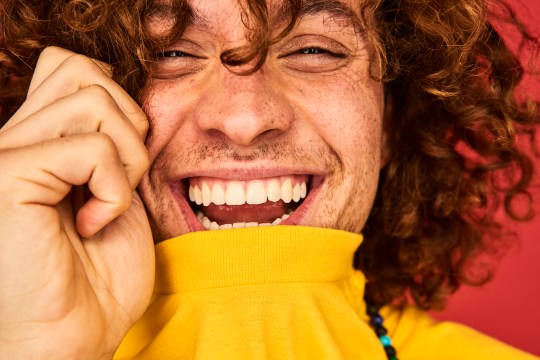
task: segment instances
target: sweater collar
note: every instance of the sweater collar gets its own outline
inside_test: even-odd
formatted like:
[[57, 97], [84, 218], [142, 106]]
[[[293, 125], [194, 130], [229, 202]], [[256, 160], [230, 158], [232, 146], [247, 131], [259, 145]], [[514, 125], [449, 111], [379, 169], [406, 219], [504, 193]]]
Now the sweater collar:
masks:
[[363, 240], [361, 235], [338, 230], [297, 226], [283, 226], [279, 226], [196, 232], [183, 235], [160, 243], [156, 245], [156, 284], [155, 289], [157, 293], [172, 293], [213, 288], [257, 284], [299, 282], [330, 282], [349, 277], [354, 271], [352, 264], [354, 253]]

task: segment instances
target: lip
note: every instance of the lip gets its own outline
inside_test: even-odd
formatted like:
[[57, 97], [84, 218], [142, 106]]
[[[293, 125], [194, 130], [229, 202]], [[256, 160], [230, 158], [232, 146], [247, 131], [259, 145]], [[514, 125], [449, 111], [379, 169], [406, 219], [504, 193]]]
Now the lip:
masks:
[[195, 172], [185, 173], [169, 182], [171, 192], [186, 222], [189, 232], [202, 231], [207, 231], [197, 218], [187, 198], [186, 179], [193, 177], [207, 177], [218, 178], [228, 180], [247, 181], [281, 176], [294, 175], [308, 175], [311, 179], [311, 185], [307, 196], [300, 205], [291, 215], [288, 219], [282, 222], [283, 225], [297, 225], [301, 223], [308, 214], [310, 206], [316, 199], [324, 182], [326, 176], [318, 172], [295, 168], [281, 168], [277, 169], [261, 168], [234, 168], [230, 169], [222, 169], [216, 170], [208, 169]]
[[278, 167], [280, 168], [266, 167], [264, 165], [257, 167], [244, 167], [240, 168], [236, 167], [230, 167], [230, 168], [222, 166], [218, 169], [214, 169], [210, 168], [206, 169], [199, 169], [195, 171], [185, 172], [166, 177], [165, 180], [167, 183], [174, 184], [187, 178], [198, 177], [205, 177], [222, 179], [227, 180], [232, 180], [245, 181], [291, 175], [304, 175], [325, 177], [326, 173], [317, 169], [304, 168], [300, 167]]

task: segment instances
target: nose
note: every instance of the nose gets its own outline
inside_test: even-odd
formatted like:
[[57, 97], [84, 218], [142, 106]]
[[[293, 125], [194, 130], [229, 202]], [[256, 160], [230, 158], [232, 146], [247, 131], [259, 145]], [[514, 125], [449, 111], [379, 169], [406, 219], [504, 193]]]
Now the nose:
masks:
[[204, 93], [199, 102], [196, 117], [199, 128], [212, 136], [224, 137], [229, 141], [237, 145], [244, 146], [252, 145], [262, 140], [277, 137], [287, 131], [291, 124], [293, 116], [292, 108], [277, 83], [263, 67], [254, 73], [247, 75], [242, 75], [234, 72], [224, 66], [220, 66], [207, 83]]

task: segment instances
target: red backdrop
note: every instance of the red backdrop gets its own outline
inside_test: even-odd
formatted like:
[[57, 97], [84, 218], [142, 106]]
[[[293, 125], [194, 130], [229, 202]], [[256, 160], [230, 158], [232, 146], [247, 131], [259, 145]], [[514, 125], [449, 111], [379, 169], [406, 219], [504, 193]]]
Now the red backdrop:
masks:
[[[510, 250], [507, 255], [500, 263], [494, 280], [490, 283], [481, 288], [463, 288], [450, 300], [449, 305], [444, 312], [432, 314], [439, 319], [455, 321], [466, 324], [512, 345], [540, 356], [540, 206], [537, 205], [535, 210], [538, 215], [534, 221], [516, 226], [517, 233], [520, 240], [519, 244]], [[510, 0], [518, 14], [535, 35], [540, 35], [540, 0], [533, 0], [526, 3]], [[525, 81], [524, 90], [529, 94], [534, 94], [539, 100], [540, 89], [530, 81]], [[538, 169], [536, 179], [535, 198], [537, 204], [540, 200], [540, 159], [536, 159]]]
[[[517, 226], [517, 232], [521, 242], [510, 251], [500, 264], [494, 281], [481, 288], [464, 288], [454, 295], [445, 312], [432, 314], [439, 319], [455, 321], [466, 324], [515, 346], [540, 356], [540, 260], [540, 205], [535, 209], [539, 215], [535, 221]], [[521, 17], [535, 34], [540, 34], [540, 0], [530, 0], [526, 5], [514, 0], [510, 0]], [[540, 89], [534, 87], [533, 82], [526, 82], [525, 90], [540, 97]], [[538, 204], [540, 198], [540, 191], [537, 191], [536, 198]], [[537, 184], [540, 184], [540, 174], [537, 174]], [[537, 163], [540, 169], [540, 159]]]

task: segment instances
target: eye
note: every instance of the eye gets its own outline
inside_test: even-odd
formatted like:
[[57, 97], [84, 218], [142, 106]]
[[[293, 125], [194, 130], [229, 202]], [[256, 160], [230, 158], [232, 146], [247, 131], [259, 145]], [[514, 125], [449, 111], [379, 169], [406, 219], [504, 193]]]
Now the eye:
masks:
[[318, 48], [304, 48], [306, 49], [301, 49], [300, 48], [299, 53], [304, 54], [320, 54], [326, 52], [322, 49]]
[[159, 79], [175, 79], [194, 74], [204, 68], [206, 57], [195, 55], [194, 52], [187, 52], [182, 50], [178, 50], [170, 50], [164, 51], [158, 54], [158, 60], [154, 69], [153, 77]]
[[185, 57], [192, 56], [180, 50], [173, 50], [171, 51], [166, 51], [161, 54], [160, 55], [161, 58], [168, 58]]
[[305, 73], [322, 73], [334, 71], [346, 65], [349, 61], [349, 57], [346, 51], [343, 47], [335, 46], [331, 47], [323, 46], [300, 46], [286, 51], [281, 55], [277, 57], [282, 60], [282, 64], [289, 69]]
[[[296, 51], [296, 54], [305, 55], [327, 55], [333, 57], [340, 58], [344, 58], [345, 56], [344, 54], [336, 53], [333, 52], [323, 48], [317, 47], [306, 47], [308, 48], [303, 48]], [[294, 55], [294, 52], [293, 54], [290, 55]]]

